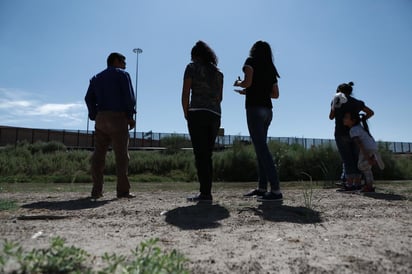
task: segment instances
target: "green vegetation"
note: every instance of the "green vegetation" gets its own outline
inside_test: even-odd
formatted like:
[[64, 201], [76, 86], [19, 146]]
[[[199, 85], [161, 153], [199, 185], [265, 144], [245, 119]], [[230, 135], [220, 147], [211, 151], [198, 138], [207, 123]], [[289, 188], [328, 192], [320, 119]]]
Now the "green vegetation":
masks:
[[179, 135], [173, 134], [172, 135], [164, 137], [160, 139], [160, 143], [162, 147], [166, 148], [165, 154], [166, 153], [173, 153], [171, 154], [178, 152], [180, 149], [185, 148], [191, 148], [192, 146], [191, 141], [184, 137]]
[[16, 202], [17, 201], [11, 200], [0, 200], [0, 211], [7, 210], [13, 210], [18, 208], [18, 206]]
[[[82, 150], [68, 150], [61, 144], [55, 142], [30, 144], [22, 142], [15, 146], [8, 146], [0, 149], [0, 182], [17, 183], [21, 182], [72, 183], [90, 182], [91, 178], [89, 173], [91, 152]], [[187, 140], [183, 140], [178, 136], [170, 136], [162, 139], [162, 144], [168, 145], [165, 151], [130, 151], [129, 173], [132, 181], [147, 182], [189, 182], [196, 181], [196, 171], [194, 161], [193, 152], [179, 149], [188, 146]], [[281, 181], [298, 181], [303, 179], [302, 174], [309, 174], [314, 181], [323, 181], [331, 185], [341, 173], [341, 162], [338, 152], [330, 146], [319, 146], [307, 149], [297, 144], [289, 145], [281, 142], [271, 141], [269, 147], [274, 157]], [[252, 145], [248, 145], [241, 142], [235, 142], [232, 147], [214, 153], [214, 181], [239, 182], [256, 181], [257, 177], [256, 158]], [[381, 154], [386, 166], [384, 170], [373, 169], [376, 180], [403, 180], [412, 179], [412, 156], [399, 156], [393, 154], [382, 146]], [[113, 152], [109, 152], [107, 157], [105, 173], [107, 182], [115, 181], [115, 161]]]
[[304, 201], [305, 207], [309, 209], [313, 209], [313, 192], [314, 188], [312, 178], [309, 174], [305, 173], [302, 174], [308, 177], [310, 181], [308, 182], [304, 182], [303, 184], [304, 188], [303, 189]]
[[160, 248], [156, 246], [158, 239], [151, 239], [145, 242], [144, 242], [132, 252], [133, 256], [131, 260], [125, 256], [105, 253], [103, 259], [108, 266], [103, 269], [103, 273], [116, 273], [120, 269], [122, 273], [137, 273], [146, 274], [169, 273], [190, 273], [186, 268], [185, 270], [184, 263], [188, 261], [184, 256], [175, 250], [168, 253], [162, 252]]
[[[12, 242], [6, 240], [3, 245], [3, 249], [0, 254], [0, 269], [2, 273], [65, 273], [86, 272], [88, 270], [84, 263], [89, 255], [84, 251], [75, 247], [68, 247], [64, 245], [65, 242], [62, 238], [52, 238], [51, 247], [46, 249], [34, 249], [29, 252], [25, 252], [21, 246], [16, 243]], [[18, 265], [17, 269], [7, 270], [14, 264]]]
[[141, 243], [139, 247], [132, 251], [132, 255], [128, 256], [106, 253], [102, 256], [103, 266], [101, 270], [92, 269], [91, 265], [96, 259], [80, 248], [65, 245], [65, 240], [59, 237], [51, 238], [51, 246], [44, 249], [36, 249], [26, 252], [19, 244], [6, 240], [0, 253], [0, 273], [7, 273], [96, 273], [101, 274], [122, 273], [126, 274], [130, 273], [143, 274], [180, 273], [189, 273], [184, 265], [187, 260], [184, 256], [175, 250], [168, 252], [164, 252], [157, 245], [158, 239], [152, 239]]
[[32, 181], [40, 176], [47, 179], [46, 181], [53, 182], [87, 182], [91, 180], [88, 174], [89, 165], [89, 158], [90, 152], [86, 151], [68, 151], [62, 144], [55, 142], [30, 144], [23, 142], [15, 146], [7, 146], [0, 150], [0, 171], [1, 181], [6, 182], [23, 182]]

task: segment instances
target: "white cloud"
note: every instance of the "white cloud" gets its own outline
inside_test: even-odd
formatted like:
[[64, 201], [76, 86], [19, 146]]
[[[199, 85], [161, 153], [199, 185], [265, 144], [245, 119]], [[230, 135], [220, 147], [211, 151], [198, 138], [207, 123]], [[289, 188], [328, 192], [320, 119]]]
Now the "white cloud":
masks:
[[17, 107], [29, 107], [31, 106], [31, 102], [27, 101], [7, 101], [3, 99], [1, 100], [0, 101], [0, 108], [3, 109], [9, 109]]
[[85, 104], [82, 102], [53, 103], [37, 98], [33, 98], [34, 96], [28, 92], [15, 89], [0, 88], [0, 124], [5, 125], [26, 127], [49, 128], [83, 128], [87, 120], [87, 110]]
[[42, 105], [35, 107], [31, 113], [33, 115], [55, 115], [60, 116], [65, 115], [73, 111], [75, 111], [85, 106], [84, 105], [84, 104], [77, 103], [57, 104], [56, 104], [47, 103]]

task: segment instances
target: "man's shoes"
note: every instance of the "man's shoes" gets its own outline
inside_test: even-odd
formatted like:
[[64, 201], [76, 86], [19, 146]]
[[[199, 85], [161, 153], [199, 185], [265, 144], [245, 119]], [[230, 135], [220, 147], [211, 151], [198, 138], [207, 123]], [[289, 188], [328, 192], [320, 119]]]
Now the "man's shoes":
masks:
[[187, 197], [187, 201], [192, 202], [206, 202], [211, 203], [213, 200], [213, 198], [211, 194], [208, 195], [202, 194], [201, 193], [196, 195]]
[[279, 202], [283, 201], [283, 197], [282, 193], [279, 193], [267, 192], [262, 196], [257, 198], [257, 201], [262, 202]]
[[121, 194], [117, 194], [117, 198], [122, 199], [120, 198], [132, 199], [130, 198], [134, 198], [137, 196], [130, 193], [123, 193]]
[[252, 190], [249, 192], [243, 195], [243, 197], [251, 197], [255, 196], [259, 197], [264, 195], [266, 192], [267, 191], [263, 191], [258, 189], [253, 189], [255, 190]]

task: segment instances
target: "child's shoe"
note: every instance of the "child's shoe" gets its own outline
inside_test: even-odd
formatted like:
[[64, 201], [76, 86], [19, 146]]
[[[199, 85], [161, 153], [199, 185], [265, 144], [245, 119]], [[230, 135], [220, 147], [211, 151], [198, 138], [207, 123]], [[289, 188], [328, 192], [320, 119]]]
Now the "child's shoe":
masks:
[[361, 190], [360, 192], [363, 193], [373, 193], [375, 192], [375, 188], [374, 187], [369, 185], [365, 185]]
[[355, 185], [345, 185], [341, 188], [336, 190], [338, 192], [354, 192], [358, 190], [358, 187]]

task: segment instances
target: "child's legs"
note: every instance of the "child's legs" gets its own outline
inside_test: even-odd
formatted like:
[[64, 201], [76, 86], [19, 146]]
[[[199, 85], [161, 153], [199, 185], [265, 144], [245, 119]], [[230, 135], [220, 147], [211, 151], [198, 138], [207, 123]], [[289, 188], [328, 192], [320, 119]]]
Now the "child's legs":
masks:
[[362, 153], [360, 153], [359, 156], [358, 166], [359, 170], [361, 170], [364, 175], [365, 179], [365, 184], [371, 186], [373, 185], [374, 180], [372, 171], [372, 167], [370, 163], [369, 162], [369, 152], [366, 156]]

